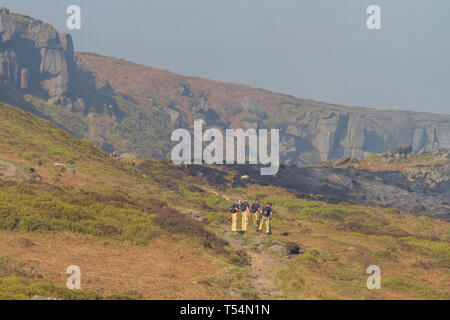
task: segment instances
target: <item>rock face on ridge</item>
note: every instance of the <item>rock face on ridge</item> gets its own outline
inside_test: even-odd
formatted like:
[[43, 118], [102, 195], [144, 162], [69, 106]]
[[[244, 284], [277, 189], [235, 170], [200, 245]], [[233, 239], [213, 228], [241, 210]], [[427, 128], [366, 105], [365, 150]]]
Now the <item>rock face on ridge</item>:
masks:
[[12, 13], [7, 8], [0, 8], [0, 79], [8, 87], [30, 93], [43, 98], [63, 97], [69, 95], [71, 67], [73, 68], [73, 47], [71, 35], [66, 34], [60, 34], [50, 25], [29, 17]]
[[302, 146], [300, 154], [297, 149], [286, 153], [285, 159], [291, 159], [287, 162], [292, 165], [298, 162], [307, 163], [314, 163], [327, 160], [346, 157], [359, 158], [364, 158], [374, 153], [381, 153], [389, 151], [394, 151], [397, 146], [404, 145], [411, 145], [414, 152], [418, 152], [422, 150], [435, 153], [440, 149], [450, 149], [450, 116], [429, 115], [406, 112], [391, 111], [391, 117], [387, 116], [387, 111], [374, 112], [368, 109], [366, 113], [359, 110], [350, 110], [317, 111], [305, 112], [301, 118], [295, 123], [281, 126], [280, 138], [289, 144], [288, 139], [292, 139], [291, 145]]

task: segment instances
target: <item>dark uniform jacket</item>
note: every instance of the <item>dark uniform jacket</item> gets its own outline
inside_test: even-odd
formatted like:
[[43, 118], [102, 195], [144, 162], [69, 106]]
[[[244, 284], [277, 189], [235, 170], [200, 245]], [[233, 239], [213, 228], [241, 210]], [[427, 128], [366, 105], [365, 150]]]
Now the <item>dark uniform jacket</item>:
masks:
[[265, 208], [264, 206], [263, 213], [262, 211], [263, 216], [267, 217], [271, 217], [270, 216], [272, 212], [272, 208], [267, 206]]
[[249, 209], [249, 204], [246, 200], [245, 202], [241, 203], [240, 208], [241, 211], [245, 211], [248, 207]]
[[254, 203], [251, 208], [251, 212], [253, 213], [257, 213], [255, 212], [259, 211], [260, 207], [260, 204], [258, 203]]
[[236, 203], [234, 204], [230, 207], [230, 212], [235, 213], [239, 211], [239, 204]]

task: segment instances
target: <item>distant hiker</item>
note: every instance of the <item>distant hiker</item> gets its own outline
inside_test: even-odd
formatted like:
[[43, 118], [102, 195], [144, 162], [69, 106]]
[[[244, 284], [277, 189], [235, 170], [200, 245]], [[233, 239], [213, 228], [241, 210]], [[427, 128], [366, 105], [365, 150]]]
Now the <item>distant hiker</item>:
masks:
[[262, 212], [260, 204], [258, 199], [256, 199], [251, 208], [251, 212], [253, 215], [253, 222], [255, 230], [258, 230], [260, 222], [261, 216], [261, 212]]
[[232, 221], [232, 232], [237, 232], [238, 230], [237, 231], [238, 214], [241, 202], [239, 201], [237, 202], [235, 202], [230, 208], [231, 215]]
[[245, 199], [240, 205], [240, 210], [242, 213], [242, 228], [241, 230], [245, 232], [247, 230], [249, 222], [250, 215], [249, 208], [250, 205], [249, 204], [248, 199]]
[[136, 166], [136, 160], [133, 160], [131, 163], [132, 166]]
[[271, 232], [272, 211], [272, 205], [271, 203], [267, 203], [267, 205], [263, 208], [262, 213], [262, 220], [259, 226], [259, 229], [260, 233], [263, 229], [265, 224], [266, 230], [266, 234], [270, 234]]

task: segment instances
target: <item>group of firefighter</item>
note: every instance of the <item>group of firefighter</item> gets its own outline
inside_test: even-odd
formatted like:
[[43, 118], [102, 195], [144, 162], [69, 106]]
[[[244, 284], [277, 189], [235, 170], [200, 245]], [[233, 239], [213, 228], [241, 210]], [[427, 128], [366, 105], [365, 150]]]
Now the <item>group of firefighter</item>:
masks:
[[[258, 199], [257, 198], [250, 208], [248, 198], [243, 201], [239, 200], [233, 204], [230, 208], [231, 215], [229, 218], [231, 221], [232, 226], [231, 227], [232, 232], [246, 232], [250, 223], [250, 219], [253, 219], [253, 225], [254, 229], [258, 232], [262, 232], [264, 229], [266, 234], [271, 234], [272, 210], [272, 204], [268, 203], [262, 208]], [[238, 230], [238, 221], [241, 220], [241, 228], [242, 229]]]

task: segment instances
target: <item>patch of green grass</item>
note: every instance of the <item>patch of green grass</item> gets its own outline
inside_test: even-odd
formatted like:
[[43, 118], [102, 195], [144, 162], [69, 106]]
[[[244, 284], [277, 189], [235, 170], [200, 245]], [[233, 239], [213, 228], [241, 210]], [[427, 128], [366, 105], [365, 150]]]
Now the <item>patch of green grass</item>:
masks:
[[0, 300], [28, 300], [36, 295], [64, 300], [99, 300], [103, 298], [100, 294], [90, 291], [72, 291], [61, 286], [52, 283], [17, 277], [0, 277]]
[[308, 281], [305, 277], [305, 272], [291, 263], [282, 266], [277, 272], [277, 277], [279, 284], [281, 290], [286, 293], [293, 297], [301, 297], [305, 298], [308, 296], [307, 285]]
[[[276, 275], [278, 287], [289, 297], [293, 299], [336, 299], [336, 292], [330, 289], [330, 285], [332, 284], [326, 273], [321, 268], [311, 268], [298, 261], [282, 265], [277, 271]], [[306, 260], [312, 261], [313, 257], [307, 256]]]
[[403, 244], [407, 246], [410, 249], [420, 253], [431, 257], [435, 259], [437, 264], [441, 266], [446, 268], [450, 268], [450, 243], [446, 242], [431, 241], [426, 239], [421, 239], [414, 237], [409, 237], [401, 240]]
[[221, 224], [226, 223], [228, 218], [229, 214], [225, 213], [225, 210], [224, 213], [213, 213], [209, 214], [206, 216], [207, 220], [211, 223], [217, 224]]
[[393, 252], [388, 250], [379, 250], [372, 253], [372, 258], [375, 259], [382, 259], [391, 260], [395, 260], [397, 259], [397, 255]]
[[385, 288], [406, 293], [415, 295], [418, 297], [422, 297], [432, 299], [448, 299], [450, 295], [444, 294], [424, 284], [422, 284], [411, 278], [407, 277], [390, 276], [386, 276], [382, 277], [381, 284], [381, 289]]
[[134, 291], [130, 291], [123, 293], [114, 294], [110, 296], [102, 296], [101, 294], [88, 290], [70, 290], [62, 286], [44, 281], [11, 276], [4, 277], [0, 275], [0, 300], [29, 300], [36, 296], [41, 296], [47, 298], [62, 300], [137, 300], [142, 299], [142, 295]]
[[29, 261], [19, 261], [11, 257], [0, 257], [0, 275], [7, 276], [12, 276], [29, 278], [36, 279], [42, 278], [42, 276], [37, 272], [33, 262]]
[[321, 255], [320, 254], [317, 250], [310, 250], [312, 251], [307, 251], [307, 252], [299, 256], [296, 260], [299, 262], [305, 262], [313, 264], [318, 264], [318, 262], [317, 257]]
[[[31, 232], [60, 231], [64, 230], [88, 234], [101, 237], [109, 237], [120, 240], [129, 240], [137, 244], [144, 244], [157, 235], [159, 229], [152, 221], [152, 214], [132, 203], [128, 198], [118, 195], [101, 195], [91, 192], [83, 192], [82, 190], [65, 187], [54, 187], [49, 185], [33, 183], [15, 184], [0, 182], [0, 229], [7, 230], [14, 230], [19, 229]], [[155, 215], [159, 209], [155, 208]]]
[[352, 281], [356, 279], [357, 279], [360, 274], [360, 271], [358, 267], [352, 264], [345, 263], [338, 261], [334, 263], [337, 269], [335, 272], [332, 273], [332, 274], [336, 280], [343, 281]]
[[195, 209], [210, 211], [222, 211], [229, 206], [229, 202], [224, 199], [217, 194], [210, 193], [205, 191], [200, 188], [193, 185], [187, 182], [187, 186], [181, 186], [180, 188], [182, 192], [184, 205], [194, 204]]

